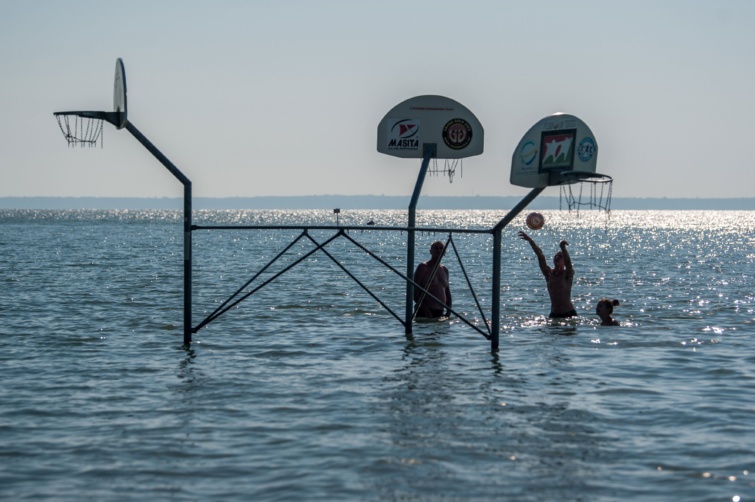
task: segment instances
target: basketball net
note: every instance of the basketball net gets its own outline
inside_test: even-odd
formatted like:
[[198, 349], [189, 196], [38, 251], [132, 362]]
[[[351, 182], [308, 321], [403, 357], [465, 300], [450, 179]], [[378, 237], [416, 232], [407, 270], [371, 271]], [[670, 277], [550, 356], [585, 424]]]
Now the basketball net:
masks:
[[59, 126], [69, 146], [83, 146], [95, 147], [99, 140], [101, 148], [103, 147], [103, 120], [98, 118], [82, 117], [75, 115], [61, 114], [55, 114]]
[[444, 159], [444, 165], [440, 167], [436, 158], [433, 158], [433, 162], [427, 171], [434, 176], [446, 175], [449, 179], [449, 183], [453, 183], [453, 179], [456, 173], [457, 167], [460, 169], [461, 176], [463, 177], [463, 159]]
[[[580, 209], [594, 209], [603, 210], [609, 215], [612, 195], [612, 178], [608, 176], [599, 175], [593, 177], [581, 179], [573, 183], [565, 184], [560, 185], [560, 210], [565, 203], [570, 211], [575, 210], [578, 214]], [[573, 188], [577, 184], [579, 188]]]

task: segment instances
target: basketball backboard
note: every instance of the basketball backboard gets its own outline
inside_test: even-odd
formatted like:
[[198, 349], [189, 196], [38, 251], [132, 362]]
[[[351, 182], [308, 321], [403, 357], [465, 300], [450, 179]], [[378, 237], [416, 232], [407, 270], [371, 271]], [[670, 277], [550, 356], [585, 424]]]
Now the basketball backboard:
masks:
[[377, 152], [401, 158], [423, 158], [424, 144], [436, 144], [436, 159], [460, 159], [483, 154], [484, 130], [480, 123], [473, 113], [464, 106], [452, 99], [436, 95], [424, 95], [408, 99], [392, 108], [379, 123], [377, 134]]
[[118, 114], [115, 125], [119, 129], [125, 127], [127, 120], [127, 96], [126, 77], [124, 65], [122, 59], [118, 58], [116, 62], [114, 84], [113, 107], [114, 111]]
[[588, 126], [581, 120], [573, 115], [557, 113], [539, 120], [522, 138], [513, 154], [510, 177], [511, 184], [531, 188], [541, 188], [575, 182], [577, 178], [565, 176], [561, 173], [596, 173], [598, 147], [595, 138]]

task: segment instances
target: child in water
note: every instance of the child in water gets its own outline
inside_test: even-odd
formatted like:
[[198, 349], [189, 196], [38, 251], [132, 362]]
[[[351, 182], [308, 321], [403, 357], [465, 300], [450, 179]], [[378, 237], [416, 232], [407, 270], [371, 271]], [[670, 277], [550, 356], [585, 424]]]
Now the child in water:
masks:
[[596, 309], [596, 315], [600, 316], [601, 322], [601, 326], [618, 326], [621, 324], [611, 316], [614, 306], [619, 306], [619, 301], [615, 299], [611, 300], [606, 298], [602, 298], [598, 303]]

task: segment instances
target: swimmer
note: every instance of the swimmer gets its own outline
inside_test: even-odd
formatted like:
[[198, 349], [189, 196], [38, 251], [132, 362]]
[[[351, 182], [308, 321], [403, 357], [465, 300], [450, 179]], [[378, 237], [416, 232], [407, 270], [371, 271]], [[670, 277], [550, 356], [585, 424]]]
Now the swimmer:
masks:
[[431, 259], [419, 264], [414, 275], [414, 281], [424, 287], [433, 297], [425, 294], [418, 288], [414, 288], [414, 301], [418, 304], [416, 316], [426, 318], [437, 318], [450, 316], [451, 312], [452, 298], [449, 283], [449, 273], [447, 267], [440, 263], [445, 251], [445, 244], [440, 241], [434, 241], [430, 249]]
[[601, 322], [601, 326], [620, 326], [620, 323], [611, 316], [614, 306], [619, 306], [619, 301], [615, 299], [611, 300], [606, 298], [602, 298], [598, 303], [596, 307], [596, 315], [600, 316]]

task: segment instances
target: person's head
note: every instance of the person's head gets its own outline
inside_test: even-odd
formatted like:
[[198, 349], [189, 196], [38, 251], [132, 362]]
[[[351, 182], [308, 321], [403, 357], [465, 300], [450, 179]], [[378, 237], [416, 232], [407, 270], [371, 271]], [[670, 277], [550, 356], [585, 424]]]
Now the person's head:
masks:
[[553, 260], [553, 262], [556, 269], [563, 269], [565, 265], [564, 264], [564, 259], [563, 254], [560, 250], [554, 255]]
[[613, 300], [607, 298], [603, 298], [598, 301], [596, 308], [596, 314], [603, 319], [607, 318], [609, 316], [613, 313], [613, 307], [619, 305], [619, 301], [615, 299]]
[[431, 244], [430, 252], [433, 257], [440, 257], [443, 253], [445, 248], [445, 244], [441, 241], [436, 241]]

